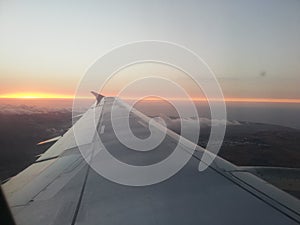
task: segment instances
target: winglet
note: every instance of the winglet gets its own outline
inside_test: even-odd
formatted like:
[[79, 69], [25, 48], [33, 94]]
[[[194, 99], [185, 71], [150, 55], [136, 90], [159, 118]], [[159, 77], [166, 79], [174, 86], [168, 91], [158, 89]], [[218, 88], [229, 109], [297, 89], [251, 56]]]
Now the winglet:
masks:
[[99, 104], [101, 100], [104, 96], [100, 94], [96, 93], [98, 92], [92, 91], [90, 92], [96, 97], [97, 105]]

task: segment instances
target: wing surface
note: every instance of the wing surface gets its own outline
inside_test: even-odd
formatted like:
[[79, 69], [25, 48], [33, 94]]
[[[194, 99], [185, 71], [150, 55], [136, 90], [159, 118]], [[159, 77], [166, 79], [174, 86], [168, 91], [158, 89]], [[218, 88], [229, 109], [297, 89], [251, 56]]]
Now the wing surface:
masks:
[[[178, 143], [180, 136], [169, 130], [161, 144], [151, 151], [145, 152], [140, 152], [129, 149], [118, 141], [112, 128], [111, 113], [112, 102], [117, 99], [110, 97], [104, 97], [100, 102], [92, 107], [55, 143], [32, 165], [3, 185], [5, 193], [13, 214], [18, 224], [31, 225], [50, 224], [54, 225], [67, 224], [73, 225], [112, 224], [170, 224], [174, 225], [191, 224], [280, 224], [284, 225], [300, 223], [300, 201], [249, 173], [218, 157], [203, 173], [198, 171], [199, 161], [205, 149], [198, 146], [191, 159], [176, 175], [165, 181], [154, 185], [139, 187], [124, 186], [110, 181], [101, 176], [88, 166], [79, 151], [74, 135], [74, 129], [79, 132], [81, 150], [89, 150], [96, 141], [94, 134], [90, 128], [96, 123], [99, 136], [103, 145], [107, 147], [112, 155], [121, 161], [139, 166], [152, 164], [166, 158], [173, 150]], [[130, 114], [130, 123], [132, 131], [140, 138], [146, 138], [149, 134], [149, 118], [136, 110], [132, 110]], [[186, 140], [179, 146], [185, 154], [191, 154], [191, 147], [195, 145]], [[120, 112], [120, 120], [128, 111], [128, 106], [120, 101], [118, 105]]]

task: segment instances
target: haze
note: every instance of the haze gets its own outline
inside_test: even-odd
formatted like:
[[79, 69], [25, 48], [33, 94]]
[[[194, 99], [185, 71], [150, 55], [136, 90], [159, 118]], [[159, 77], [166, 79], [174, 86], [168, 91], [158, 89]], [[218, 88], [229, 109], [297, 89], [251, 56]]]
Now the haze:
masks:
[[[17, 97], [24, 96], [34, 97], [35, 93], [42, 93], [54, 96], [72, 97], [76, 89], [76, 85], [92, 62], [113, 48], [130, 42], [150, 39], [168, 41], [180, 44], [187, 47], [195, 52], [206, 61], [216, 74], [224, 92], [226, 98], [248, 98], [283, 99], [300, 99], [299, 85], [300, 57], [300, 1], [261, 0], [245, 1], [221, 1], [71, 1], [50, 1], [46, 2], [34, 1], [0, 1], [0, 72], [1, 76], [0, 91], [0, 96], [5, 97], [13, 96]], [[116, 87], [121, 82], [116, 79]]]

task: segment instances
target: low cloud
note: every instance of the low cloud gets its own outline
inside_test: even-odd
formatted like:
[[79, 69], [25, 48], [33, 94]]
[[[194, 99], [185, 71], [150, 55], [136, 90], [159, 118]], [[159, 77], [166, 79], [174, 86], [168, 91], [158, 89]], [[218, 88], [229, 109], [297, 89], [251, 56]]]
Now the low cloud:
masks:
[[[165, 115], [162, 114], [155, 118], [155, 119], [157, 122], [162, 123], [162, 119], [170, 130], [179, 130], [181, 125], [181, 122], [183, 122], [189, 126], [193, 126], [197, 125], [197, 120], [194, 118], [171, 118]], [[202, 117], [198, 119], [201, 128], [208, 128], [212, 126], [218, 126], [222, 125], [233, 126], [241, 125], [240, 122], [239, 122], [235, 120], [215, 120], [217, 119], [211, 120], [212, 119]]]
[[64, 113], [71, 112], [71, 109], [69, 108], [52, 108], [26, 105], [17, 105], [4, 104], [0, 105], [0, 113], [3, 114], [9, 114], [22, 115], [41, 114], [47, 113], [54, 112]]

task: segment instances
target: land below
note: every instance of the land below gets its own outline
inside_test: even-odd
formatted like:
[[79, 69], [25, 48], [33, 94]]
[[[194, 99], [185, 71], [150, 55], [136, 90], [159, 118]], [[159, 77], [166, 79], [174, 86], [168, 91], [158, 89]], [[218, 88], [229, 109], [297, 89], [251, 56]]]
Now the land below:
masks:
[[[253, 167], [261, 167], [300, 168], [300, 130], [281, 126], [268, 124], [237, 121], [237, 123], [228, 124], [223, 144], [218, 155], [239, 166]], [[22, 114], [6, 113], [0, 112], [0, 179], [4, 181], [20, 172], [34, 162], [38, 156], [51, 146], [51, 144], [37, 145], [40, 142], [63, 134], [67, 129], [71, 127], [71, 112], [66, 110], [59, 111], [42, 112], [31, 114], [26, 113]], [[209, 126], [202, 128], [200, 138], [198, 144], [204, 147], [206, 146], [210, 130]], [[292, 178], [298, 182], [290, 193], [300, 198], [300, 180], [299, 173], [294, 174]], [[173, 128], [174, 131], [180, 133], [179, 128]], [[269, 175], [265, 175], [265, 179], [271, 179]]]

